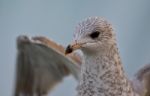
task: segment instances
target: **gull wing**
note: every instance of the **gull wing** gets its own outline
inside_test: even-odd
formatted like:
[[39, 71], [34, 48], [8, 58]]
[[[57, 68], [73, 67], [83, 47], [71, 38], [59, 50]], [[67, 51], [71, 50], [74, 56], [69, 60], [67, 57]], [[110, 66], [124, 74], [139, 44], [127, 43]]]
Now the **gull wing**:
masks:
[[138, 71], [134, 76], [133, 80], [131, 81], [133, 86], [134, 91], [139, 94], [141, 95], [139, 96], [150, 96], [150, 64], [148, 64], [144, 66], [140, 69]]
[[16, 74], [16, 80], [15, 96], [34, 96], [35, 94], [39, 96], [42, 96], [43, 94], [47, 94], [49, 90], [50, 90], [66, 76], [67, 76], [70, 74], [72, 74], [75, 78], [75, 79], [79, 80], [80, 69], [81, 61], [82, 61], [80, 57], [75, 54], [74, 53], [68, 56], [65, 56], [64, 51], [64, 47], [63, 47], [48, 39], [44, 37], [34, 37], [31, 39], [26, 36], [19, 36], [17, 39], [17, 51], [18, 51], [17, 55]]

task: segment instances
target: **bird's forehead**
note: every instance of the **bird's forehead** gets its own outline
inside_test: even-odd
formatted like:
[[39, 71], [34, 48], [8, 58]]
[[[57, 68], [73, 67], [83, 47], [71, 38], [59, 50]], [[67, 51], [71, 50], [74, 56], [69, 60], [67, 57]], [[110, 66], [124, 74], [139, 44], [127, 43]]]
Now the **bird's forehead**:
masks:
[[107, 24], [108, 26], [108, 23], [104, 18], [100, 17], [90, 17], [88, 18], [87, 18], [84, 20], [80, 22], [79, 23], [76, 27], [76, 29], [74, 35], [74, 39], [77, 38], [81, 37], [82, 36], [90, 33], [94, 31], [95, 30], [99, 29], [100, 30], [104, 30], [104, 28], [106, 28]]

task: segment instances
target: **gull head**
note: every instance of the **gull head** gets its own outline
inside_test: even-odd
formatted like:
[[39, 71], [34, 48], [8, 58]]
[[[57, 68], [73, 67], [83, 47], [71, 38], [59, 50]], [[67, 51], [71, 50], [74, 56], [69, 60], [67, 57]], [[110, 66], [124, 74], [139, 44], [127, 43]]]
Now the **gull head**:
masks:
[[90, 17], [86, 19], [81, 22], [76, 26], [76, 30], [75, 31], [72, 43], [68, 45], [67, 49], [66, 47], [66, 52], [64, 53], [68, 54], [74, 51], [75, 50], [79, 49], [84, 53], [96, 53], [101, 51], [105, 51], [108, 48], [113, 44], [115, 43], [115, 38], [112, 26], [111, 25], [108, 21], [101, 17]]

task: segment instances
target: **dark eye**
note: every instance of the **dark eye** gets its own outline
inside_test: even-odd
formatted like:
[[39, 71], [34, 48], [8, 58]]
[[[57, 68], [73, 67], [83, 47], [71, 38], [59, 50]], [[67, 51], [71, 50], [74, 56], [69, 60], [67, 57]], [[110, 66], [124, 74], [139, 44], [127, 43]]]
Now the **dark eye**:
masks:
[[91, 38], [94, 39], [98, 37], [100, 33], [99, 31], [94, 31], [96, 32], [92, 32], [90, 35]]

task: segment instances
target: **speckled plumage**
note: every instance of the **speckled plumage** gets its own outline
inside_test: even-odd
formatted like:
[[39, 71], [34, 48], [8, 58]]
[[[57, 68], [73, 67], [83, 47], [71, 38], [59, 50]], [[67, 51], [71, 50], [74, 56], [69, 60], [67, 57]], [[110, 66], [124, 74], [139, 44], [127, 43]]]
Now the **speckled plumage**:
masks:
[[[76, 41], [76, 43], [84, 43], [81, 48], [82, 53], [83, 51], [84, 59], [84, 63], [82, 66], [81, 75], [81, 79], [77, 89], [78, 93], [78, 95], [76, 96], [136, 96], [128, 80], [125, 75], [120, 58], [117, 47], [114, 30], [113, 29], [110, 23], [106, 20], [100, 17], [90, 17], [79, 23], [76, 29], [74, 36], [74, 41]], [[95, 31], [99, 31], [100, 33], [99, 37], [95, 39], [91, 39], [89, 35], [90, 34]]]
[[[78, 96], [134, 96], [138, 94], [141, 96], [150, 96], [150, 64], [143, 67], [137, 72], [132, 80], [128, 81], [124, 73], [118, 51], [116, 43], [115, 36], [112, 26], [105, 19], [98, 17], [93, 17], [86, 19], [77, 26], [73, 41], [65, 50], [63, 46], [59, 45], [55, 42], [45, 37], [41, 36], [30, 38], [26, 36], [19, 36], [17, 40], [17, 47], [18, 55], [17, 53], [18, 60], [17, 58], [16, 75], [16, 82], [14, 96], [18, 96], [22, 95], [27, 96], [34, 96], [32, 95], [44, 96], [65, 77], [71, 74], [79, 81], [80, 81], [78, 89]], [[84, 55], [80, 52], [76, 54], [73, 51], [80, 48]], [[82, 65], [81, 79], [80, 77], [80, 65]], [[73, 53], [69, 55], [64, 55], [71, 52]], [[95, 31], [97, 35], [92, 35]], [[133, 87], [133, 92], [132, 90]]]

